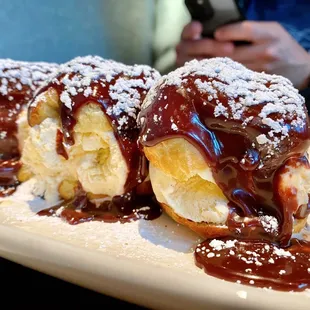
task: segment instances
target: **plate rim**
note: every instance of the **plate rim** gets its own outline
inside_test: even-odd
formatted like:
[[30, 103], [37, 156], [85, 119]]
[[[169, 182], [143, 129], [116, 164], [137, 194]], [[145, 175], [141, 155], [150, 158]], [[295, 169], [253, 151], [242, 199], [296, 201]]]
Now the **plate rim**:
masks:
[[[139, 265], [133, 258], [128, 259], [81, 247], [48, 237], [42, 236], [34, 232], [26, 231], [11, 224], [0, 224], [0, 256], [33, 269], [98, 292], [136, 304], [146, 307], [155, 307], [159, 309], [188, 309], [189, 306], [196, 309], [202, 309], [209, 305], [220, 309], [251, 309], [255, 310], [268, 309], [274, 309], [290, 310], [294, 307], [296, 309], [309, 309], [310, 301], [310, 295], [299, 298], [298, 293], [290, 293], [275, 291], [270, 292], [248, 286], [242, 286], [238, 287], [233, 283], [211, 277], [205, 278], [205, 274], [192, 275], [178, 272], [168, 267], [150, 265], [149, 263], [139, 261]], [[237, 295], [237, 291], [247, 291], [247, 299], [242, 299]], [[291, 298], [283, 298], [283, 294], [288, 294]], [[262, 293], [268, 295], [268, 298], [262, 298]], [[118, 286], [118, 291], [112, 289]], [[92, 280], [85, 280], [91, 276]], [[220, 282], [221, 288], [217, 289]]]

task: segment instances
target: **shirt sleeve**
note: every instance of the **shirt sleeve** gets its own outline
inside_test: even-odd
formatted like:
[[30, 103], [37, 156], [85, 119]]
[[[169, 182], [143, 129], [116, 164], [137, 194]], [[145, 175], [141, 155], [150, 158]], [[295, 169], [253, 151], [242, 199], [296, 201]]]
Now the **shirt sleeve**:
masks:
[[185, 25], [190, 21], [190, 17], [183, 0], [156, 0], [155, 10], [153, 44], [153, 62], [156, 69], [163, 74], [167, 73], [176, 67], [175, 63], [176, 57], [175, 46], [179, 43], [182, 30]]

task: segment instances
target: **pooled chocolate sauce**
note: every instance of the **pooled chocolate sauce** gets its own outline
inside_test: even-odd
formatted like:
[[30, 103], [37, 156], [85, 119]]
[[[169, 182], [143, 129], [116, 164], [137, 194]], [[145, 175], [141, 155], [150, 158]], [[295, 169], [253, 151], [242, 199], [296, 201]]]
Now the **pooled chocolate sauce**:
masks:
[[269, 242], [261, 240], [237, 240], [225, 238], [218, 240], [208, 240], [198, 245], [195, 251], [195, 261], [197, 266], [203, 269], [210, 275], [218, 277], [225, 280], [258, 287], [267, 288], [284, 291], [302, 291], [310, 288], [310, 243], [296, 239], [292, 239], [290, 247], [286, 249], [281, 249]]
[[153, 195], [136, 195], [135, 192], [128, 193], [121, 196], [114, 196], [111, 201], [105, 201], [95, 204], [89, 200], [86, 193], [80, 188], [72, 200], [63, 202], [51, 208], [40, 211], [37, 215], [46, 216], [58, 216], [68, 223], [73, 225], [91, 221], [99, 221], [111, 223], [117, 222], [124, 223], [131, 222], [140, 219], [153, 220], [159, 217], [162, 212], [161, 208]]
[[0, 161], [0, 197], [4, 197], [9, 196], [14, 193], [18, 185], [20, 184], [17, 178], [17, 174], [21, 166], [21, 164], [18, 158], [12, 158], [14, 159], [4, 160]]

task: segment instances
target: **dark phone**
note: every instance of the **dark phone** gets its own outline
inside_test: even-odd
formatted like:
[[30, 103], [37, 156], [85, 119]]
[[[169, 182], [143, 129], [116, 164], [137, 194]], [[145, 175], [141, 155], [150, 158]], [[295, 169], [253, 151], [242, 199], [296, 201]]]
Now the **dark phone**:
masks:
[[[213, 38], [215, 30], [219, 27], [228, 24], [245, 20], [246, 18], [242, 13], [236, 1], [237, 0], [185, 0], [185, 3], [193, 21], [194, 20], [201, 22], [203, 26], [202, 36], [205, 37]], [[249, 44], [249, 42], [239, 41], [234, 43], [238, 45], [245, 44]]]

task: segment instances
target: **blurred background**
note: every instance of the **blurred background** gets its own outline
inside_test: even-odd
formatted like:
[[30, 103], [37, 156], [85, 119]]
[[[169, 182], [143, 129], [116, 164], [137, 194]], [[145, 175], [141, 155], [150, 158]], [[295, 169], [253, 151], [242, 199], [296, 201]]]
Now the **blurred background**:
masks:
[[40, 0], [0, 0], [0, 58], [12, 58], [16, 60], [36, 61], [65, 62], [77, 56], [95, 54], [106, 58], [110, 58], [130, 64], [143, 63], [156, 66], [160, 71], [165, 70], [174, 63], [175, 55], [174, 47], [178, 43], [183, 26], [191, 19], [182, 0], [62, 0], [44, 1]]

